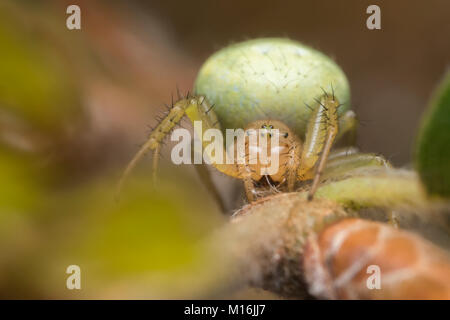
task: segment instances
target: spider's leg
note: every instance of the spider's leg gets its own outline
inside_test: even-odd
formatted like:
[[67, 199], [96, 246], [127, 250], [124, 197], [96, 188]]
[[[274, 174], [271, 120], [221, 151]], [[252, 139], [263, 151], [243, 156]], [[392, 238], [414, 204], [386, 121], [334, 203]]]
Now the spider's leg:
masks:
[[[147, 152], [154, 151], [153, 166], [153, 177], [155, 180], [158, 161], [158, 157], [162, 141], [169, 133], [181, 120], [186, 115], [193, 123], [196, 121], [201, 121], [203, 130], [216, 129], [220, 130], [220, 124], [213, 110], [213, 106], [209, 105], [204, 96], [197, 96], [189, 97], [189, 96], [176, 102], [170, 110], [168, 114], [150, 134], [148, 139], [129, 163], [126, 168], [119, 181], [116, 192], [116, 197], [118, 196], [124, 182], [139, 161], [144, 157]], [[221, 163], [211, 163], [215, 168], [228, 175], [236, 177], [240, 177], [239, 172], [235, 164], [230, 165]], [[197, 133], [202, 137], [201, 132]], [[203, 141], [203, 145], [208, 144]]]
[[389, 209], [389, 210], [387, 213], [388, 220], [387, 221], [388, 224], [397, 229], [399, 229], [399, 225], [398, 216], [395, 210], [393, 209]]
[[168, 133], [180, 122], [186, 111], [190, 107], [192, 107], [191, 99], [181, 99], [173, 105], [166, 117], [162, 120], [150, 134], [148, 139], [135, 155], [130, 162], [129, 162], [120, 179], [116, 189], [116, 198], [118, 197], [122, 188], [124, 182], [131, 172], [142, 158], [150, 151], [154, 151], [152, 168], [154, 184], [156, 179], [156, 173], [161, 143]]
[[[237, 169], [239, 173], [239, 178], [243, 180], [244, 184], [244, 188], [247, 200], [250, 203], [256, 200], [256, 195], [255, 180], [257, 180], [261, 177], [253, 171], [249, 164], [250, 164], [252, 159], [250, 152], [244, 152], [244, 163], [238, 164]], [[237, 151], [236, 155], [240, 153], [236, 150]]]
[[[201, 131], [197, 132], [198, 137], [203, 137], [203, 131], [210, 129], [215, 129], [221, 131], [221, 127], [219, 122], [217, 116], [213, 110], [214, 106], [209, 104], [207, 100], [203, 97], [200, 97], [195, 100], [196, 106], [195, 108], [190, 108], [186, 109], [186, 114], [193, 123], [196, 121], [202, 121], [202, 126]], [[241, 178], [241, 173], [236, 163], [234, 162], [231, 164], [226, 163], [226, 161], [222, 161], [219, 163], [212, 161], [211, 165], [221, 172], [227, 175], [231, 176], [235, 178]], [[204, 148], [208, 146], [210, 142], [202, 139], [202, 143]], [[222, 155], [225, 155], [227, 151], [223, 145]], [[195, 126], [194, 126], [194, 129], [201, 129]]]
[[343, 156], [348, 156], [354, 154], [359, 153], [359, 152], [358, 148], [357, 148], [353, 146], [350, 147], [346, 147], [334, 149], [331, 151], [328, 157], [328, 161]]
[[308, 200], [312, 199], [320, 181], [320, 176], [325, 166], [326, 161], [334, 141], [338, 132], [338, 116], [337, 112], [339, 107], [339, 103], [334, 97], [325, 93], [320, 100], [316, 100], [317, 104], [313, 110], [310, 117], [307, 128], [306, 135], [300, 162], [300, 166], [297, 175], [299, 180], [305, 180], [311, 178], [311, 171], [317, 166], [315, 171], [312, 185], [308, 194]]
[[370, 153], [362, 153], [344, 154], [338, 155], [334, 153], [330, 153], [330, 155], [328, 158], [327, 165], [323, 172], [321, 179], [322, 181], [326, 179], [339, 179], [349, 175], [355, 174], [356, 169], [359, 173], [362, 170], [374, 168], [379, 167], [383, 167], [390, 168], [391, 166], [388, 161], [381, 156], [376, 154]]
[[[370, 153], [349, 153], [354, 151], [354, 148], [348, 148], [348, 150], [341, 149], [331, 153], [328, 159], [326, 168], [325, 168], [321, 177], [321, 181], [328, 179], [333, 179], [337, 180], [342, 179], [349, 175], [360, 174], [367, 170], [383, 167], [386, 168], [391, 168], [390, 163], [383, 157], [379, 155]], [[396, 212], [392, 209], [388, 209], [387, 213], [388, 221], [391, 226], [398, 228], [398, 220]]]
[[154, 186], [156, 185], [157, 177], [157, 170], [159, 158], [161, 146], [159, 143], [155, 148], [153, 152], [152, 165], [152, 178]]
[[[288, 168], [286, 172], [287, 176], [287, 180], [288, 190], [290, 192], [294, 191], [295, 183], [297, 180], [297, 173], [298, 165], [293, 165], [293, 166]], [[298, 157], [297, 159], [297, 164], [298, 162]]]
[[289, 160], [286, 165], [287, 165], [286, 174], [286, 179], [288, 187], [288, 191], [290, 192], [294, 191], [295, 183], [297, 180], [297, 173], [299, 166], [300, 162], [301, 150], [301, 143], [300, 141], [296, 141], [291, 147], [289, 151]]
[[[201, 128], [194, 125], [194, 130], [199, 130], [196, 136], [203, 138], [203, 132], [211, 129], [215, 129], [221, 131], [221, 127], [216, 114], [214, 111], [214, 106], [209, 104], [206, 98], [202, 97], [191, 99], [191, 104], [196, 106], [194, 107], [186, 109], [186, 114], [193, 123], [200, 120], [202, 124]], [[211, 192], [219, 204], [222, 210], [225, 211], [225, 206], [221, 197], [217, 189], [211, 179], [210, 173], [203, 163], [195, 166], [197, 171], [202, 181]], [[242, 178], [242, 174], [234, 160], [231, 164], [226, 163], [226, 161], [217, 162], [211, 161], [211, 165], [219, 171], [235, 178]], [[202, 139], [203, 148], [206, 148], [210, 142]], [[225, 155], [228, 150], [222, 145], [222, 154]]]
[[328, 133], [326, 137], [326, 141], [323, 149], [321, 154], [317, 169], [316, 169], [312, 185], [309, 191], [308, 196], [308, 200], [312, 200], [315, 193], [318, 187], [320, 179], [320, 177], [322, 173], [326, 163], [328, 155], [330, 151], [336, 135], [337, 131], [337, 126], [336, 129], [331, 129]]
[[[209, 192], [211, 193], [218, 204], [222, 212], [225, 213], [226, 209], [224, 202], [218, 190], [211, 177], [211, 174], [205, 164], [201, 163], [202, 164], [194, 164], [194, 166], [199, 177], [201, 181]], [[195, 148], [191, 148], [191, 157], [194, 158]], [[194, 140], [193, 139], [191, 144], [192, 145]]]
[[[339, 130], [336, 139], [338, 139], [345, 142], [345, 145], [356, 145], [356, 133], [358, 125], [358, 120], [357, 120], [355, 112], [351, 110], [347, 110], [343, 115], [339, 116], [338, 125]], [[338, 109], [340, 106], [338, 104]]]
[[253, 180], [250, 176], [244, 176], [243, 178], [245, 191], [247, 199], [249, 202], [253, 202], [255, 199], [255, 188]]

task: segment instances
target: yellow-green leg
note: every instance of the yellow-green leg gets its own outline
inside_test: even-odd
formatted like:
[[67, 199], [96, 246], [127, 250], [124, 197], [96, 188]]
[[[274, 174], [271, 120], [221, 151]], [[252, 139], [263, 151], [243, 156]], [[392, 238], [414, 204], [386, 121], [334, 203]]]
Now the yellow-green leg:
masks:
[[376, 167], [391, 167], [388, 161], [381, 156], [376, 154], [370, 153], [353, 153], [349, 154], [345, 154], [329, 158], [325, 169], [323, 172], [321, 180], [332, 179], [338, 179], [348, 175], [352, 174], [357, 170], [359, 171]]
[[351, 111], [346, 112], [342, 117], [338, 117], [338, 110], [340, 105], [334, 94], [330, 95], [325, 92], [321, 99], [316, 101], [317, 103], [311, 114], [308, 124], [305, 138], [305, 142], [300, 162], [300, 167], [297, 174], [299, 180], [307, 180], [313, 177], [313, 181], [310, 189], [308, 193], [308, 200], [312, 199], [318, 187], [323, 172], [327, 164], [327, 160], [336, 137], [340, 137], [345, 133], [351, 132], [355, 133], [357, 124], [355, 114]]
[[[202, 125], [202, 130], [215, 129], [220, 130], [220, 124], [212, 107], [203, 96], [199, 96], [189, 97], [181, 99], [174, 104], [167, 115], [156, 127], [150, 134], [148, 139], [128, 164], [118, 183], [116, 191], [116, 198], [120, 193], [124, 182], [129, 175], [139, 162], [149, 151], [153, 151], [153, 164], [152, 166], [154, 182], [155, 184], [158, 159], [162, 141], [181, 120], [186, 115], [192, 122], [201, 121]], [[240, 173], [236, 165], [232, 164], [214, 163], [212, 165], [221, 172], [234, 177], [240, 177]], [[201, 138], [201, 132], [198, 132]], [[225, 154], [225, 149], [222, 154]]]
[[312, 199], [320, 181], [320, 176], [325, 166], [326, 161], [329, 154], [335, 138], [338, 132], [338, 113], [339, 103], [335, 97], [325, 93], [317, 103], [310, 116], [307, 128], [303, 150], [300, 161], [300, 166], [297, 175], [299, 180], [307, 180], [311, 175], [311, 171], [315, 170], [313, 178], [313, 182], [308, 194], [308, 200]]
[[[194, 166], [199, 177], [201, 182], [212, 195], [216, 201], [220, 208], [223, 213], [225, 213], [226, 209], [225, 204], [217, 188], [212, 179], [211, 174], [206, 165], [202, 163], [203, 164], [194, 164]], [[194, 148], [191, 148], [191, 159], [194, 159], [194, 154], [195, 152]], [[193, 140], [192, 139], [191, 145], [193, 144]]]
[[[333, 156], [328, 159], [327, 165], [322, 175], [321, 180], [322, 181], [329, 179], [337, 180], [342, 179], [349, 175], [360, 174], [366, 170], [370, 170], [374, 168], [378, 168], [382, 167], [387, 168], [391, 167], [390, 163], [383, 157], [379, 155], [370, 153], [352, 153], [356, 150], [353, 148], [349, 148], [348, 150], [342, 149], [337, 152]], [[391, 209], [387, 210], [388, 223], [392, 226], [398, 229], [398, 219], [395, 211]]]

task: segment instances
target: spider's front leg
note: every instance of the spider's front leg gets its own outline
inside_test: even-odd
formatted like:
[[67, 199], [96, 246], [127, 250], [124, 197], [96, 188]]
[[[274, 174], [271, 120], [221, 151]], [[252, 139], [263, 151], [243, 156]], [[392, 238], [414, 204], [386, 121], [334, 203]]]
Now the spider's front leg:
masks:
[[355, 115], [353, 111], [348, 111], [339, 118], [337, 112], [340, 105], [336, 98], [332, 95], [325, 94], [317, 101], [317, 106], [314, 108], [308, 123], [304, 146], [300, 160], [300, 166], [297, 173], [297, 177], [300, 181], [313, 179], [312, 185], [308, 193], [308, 200], [312, 199], [317, 189], [320, 182], [324, 178], [331, 178], [346, 174], [355, 169], [384, 166], [390, 168], [390, 164], [381, 156], [374, 154], [370, 154], [358, 153], [356, 148], [347, 148], [340, 151], [330, 152], [332, 146], [336, 138], [341, 138], [345, 133], [350, 133], [350, 137], [354, 139], [357, 123]]
[[181, 99], [173, 105], [166, 117], [162, 120], [150, 134], [148, 139], [135, 155], [130, 162], [129, 162], [120, 179], [116, 189], [116, 199], [119, 196], [124, 182], [131, 172], [136, 166], [139, 161], [150, 151], [153, 151], [153, 162], [152, 166], [153, 174], [153, 181], [155, 184], [156, 178], [156, 173], [161, 143], [166, 136], [181, 120], [188, 108], [197, 103], [196, 99]]
[[[127, 166], [119, 181], [116, 192], [116, 196], [118, 196], [125, 180], [137, 164], [149, 151], [153, 151], [153, 179], [155, 182], [159, 154], [162, 141], [169, 133], [181, 120], [185, 115], [193, 122], [198, 121], [202, 121], [202, 130], [215, 129], [220, 130], [220, 124], [212, 107], [203, 96], [188, 97], [187, 98], [181, 99], [174, 104], [167, 115], [156, 127], [150, 134], [148, 139], [132, 159]], [[215, 168], [228, 175], [235, 177], [240, 177], [236, 164], [212, 163]], [[204, 147], [207, 143], [201, 139]], [[201, 132], [196, 133], [202, 138]]]
[[[318, 186], [322, 172], [334, 141], [338, 132], [338, 109], [340, 105], [337, 99], [332, 95], [325, 94], [318, 100], [316, 100], [317, 104], [312, 111], [307, 128], [306, 135], [297, 176], [299, 180], [307, 180], [313, 178], [313, 182], [308, 194], [308, 199], [311, 200]], [[315, 172], [313, 171], [317, 164]]]

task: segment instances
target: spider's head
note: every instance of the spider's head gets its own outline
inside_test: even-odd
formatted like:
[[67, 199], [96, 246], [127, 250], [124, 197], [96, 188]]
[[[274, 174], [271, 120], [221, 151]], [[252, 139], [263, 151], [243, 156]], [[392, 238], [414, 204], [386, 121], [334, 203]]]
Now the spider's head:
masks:
[[287, 125], [280, 121], [274, 120], [259, 120], [251, 123], [246, 127], [245, 131], [248, 138], [245, 145], [246, 161], [249, 165], [254, 180], [259, 180], [263, 176], [268, 175], [273, 181], [280, 182], [284, 180], [287, 169], [292, 160], [292, 152], [293, 148], [300, 149], [301, 143]]

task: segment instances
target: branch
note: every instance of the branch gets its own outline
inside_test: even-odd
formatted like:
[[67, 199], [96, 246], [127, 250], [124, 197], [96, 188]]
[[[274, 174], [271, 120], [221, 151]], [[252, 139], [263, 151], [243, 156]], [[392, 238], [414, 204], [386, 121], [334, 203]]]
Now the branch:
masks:
[[[305, 244], [310, 243], [337, 221], [357, 215], [353, 209], [368, 206], [404, 206], [425, 207], [430, 204], [424, 195], [415, 176], [398, 171], [393, 171], [388, 174], [363, 175], [348, 177], [347, 179], [323, 185], [317, 192], [318, 198], [310, 202], [305, 199], [306, 192], [284, 193], [264, 198], [244, 207], [236, 213], [228, 224], [215, 232], [207, 242], [210, 255], [209, 259], [215, 272], [215, 280], [231, 288], [248, 284], [268, 290], [285, 297], [308, 298], [313, 286], [310, 279], [305, 278], [304, 265], [309, 265], [304, 256]], [[450, 260], [445, 260], [443, 265], [447, 268], [444, 274], [450, 274]], [[439, 251], [445, 252], [430, 243], [426, 243]], [[416, 236], [420, 243], [427, 242], [421, 238]], [[386, 225], [389, 230], [400, 232], [393, 228]], [[318, 298], [324, 294], [316, 294]], [[336, 297], [329, 295], [325, 297]]]

